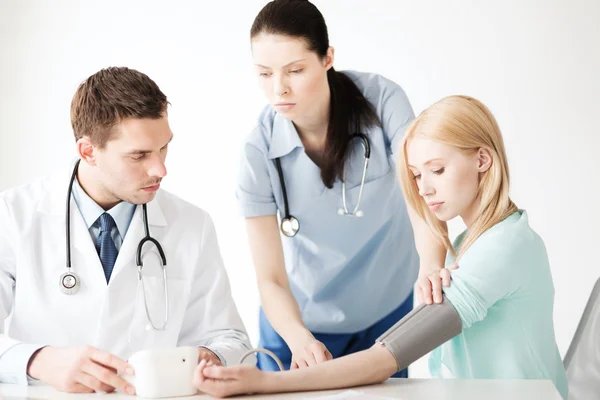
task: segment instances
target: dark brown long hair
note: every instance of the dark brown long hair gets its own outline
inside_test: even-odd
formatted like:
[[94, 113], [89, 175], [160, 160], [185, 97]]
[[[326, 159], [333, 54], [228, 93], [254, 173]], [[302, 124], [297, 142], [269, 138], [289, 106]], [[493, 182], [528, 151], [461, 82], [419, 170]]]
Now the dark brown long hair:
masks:
[[[331, 67], [327, 72], [328, 83], [330, 90], [330, 114], [327, 135], [324, 152], [321, 163], [321, 177], [323, 182], [328, 188], [332, 188], [335, 180], [341, 176], [346, 158], [350, 134], [359, 132], [369, 126], [375, 125], [380, 126], [380, 122], [375, 110], [351, 79], [344, 74], [336, 71]], [[309, 0], [275, 0], [268, 3], [257, 15], [252, 25], [250, 35], [251, 39], [260, 34], [276, 34], [303, 39], [306, 43], [309, 50], [314, 52], [323, 59], [326, 55], [329, 45], [328, 33], [326, 24], [322, 14]]]

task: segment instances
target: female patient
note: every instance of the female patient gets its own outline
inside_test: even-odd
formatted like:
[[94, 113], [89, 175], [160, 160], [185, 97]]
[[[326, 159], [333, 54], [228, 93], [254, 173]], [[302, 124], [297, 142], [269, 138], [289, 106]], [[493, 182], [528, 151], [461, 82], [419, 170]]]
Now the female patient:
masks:
[[[509, 196], [509, 173], [502, 137], [494, 117], [482, 103], [470, 97], [450, 96], [427, 108], [408, 128], [398, 164], [398, 171], [406, 199], [447, 248], [446, 267], [457, 264], [461, 267], [453, 272], [451, 286], [444, 288], [445, 300], [444, 304], [420, 306], [379, 339], [370, 349], [323, 363], [307, 369], [282, 372], [263, 372], [251, 366], [213, 367], [201, 362], [196, 371], [195, 382], [201, 391], [220, 396], [252, 392], [281, 392], [339, 388], [381, 382], [431, 350], [430, 367], [432, 375], [460, 378], [551, 379], [565, 400], [567, 393], [566, 376], [556, 344], [552, 319], [554, 291], [548, 259], [543, 241], [529, 226], [527, 212], [518, 209]], [[442, 223], [459, 216], [468, 228], [452, 244]]]

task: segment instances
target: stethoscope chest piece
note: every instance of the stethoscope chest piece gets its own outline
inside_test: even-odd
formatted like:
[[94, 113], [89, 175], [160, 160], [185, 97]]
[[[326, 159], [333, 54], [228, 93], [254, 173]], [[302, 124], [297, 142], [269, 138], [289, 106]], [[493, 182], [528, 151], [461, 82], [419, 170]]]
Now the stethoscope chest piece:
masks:
[[281, 221], [281, 230], [284, 235], [288, 237], [292, 237], [296, 235], [298, 233], [299, 229], [299, 223], [298, 219], [290, 215], [291, 216], [284, 217]]
[[64, 273], [60, 276], [59, 286], [61, 291], [66, 294], [70, 295], [75, 293], [79, 290], [80, 286], [80, 280], [78, 276], [74, 273], [69, 271]]

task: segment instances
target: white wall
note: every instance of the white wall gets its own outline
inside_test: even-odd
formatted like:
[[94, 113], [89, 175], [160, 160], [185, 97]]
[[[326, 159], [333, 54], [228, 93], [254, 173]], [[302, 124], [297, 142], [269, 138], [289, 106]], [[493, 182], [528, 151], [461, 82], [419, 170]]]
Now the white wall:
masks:
[[[600, 243], [598, 134], [600, 50], [600, 3], [592, 0], [545, 0], [486, 2], [471, 0], [440, 1], [316, 0], [328, 23], [331, 43], [336, 49], [336, 68], [378, 72], [403, 85], [417, 113], [442, 96], [460, 93], [475, 96], [492, 108], [503, 130], [513, 175], [512, 196], [518, 205], [529, 210], [532, 224], [546, 241], [556, 286], [555, 325], [561, 354], [566, 351], [591, 287], [600, 273], [598, 254]], [[175, 135], [168, 161], [169, 175], [163, 186], [209, 211], [214, 217], [238, 307], [255, 344], [258, 336], [256, 318], [258, 299], [242, 221], [237, 215], [234, 193], [239, 147], [264, 103], [251, 68], [248, 33], [252, 20], [265, 1], [85, 1], [0, 0], [0, 190], [34, 179], [75, 154], [69, 120], [69, 102], [78, 84], [100, 68], [112, 65], [124, 65], [144, 71], [158, 83], [171, 101], [170, 119]], [[426, 375], [422, 361], [413, 371], [416, 376]]]

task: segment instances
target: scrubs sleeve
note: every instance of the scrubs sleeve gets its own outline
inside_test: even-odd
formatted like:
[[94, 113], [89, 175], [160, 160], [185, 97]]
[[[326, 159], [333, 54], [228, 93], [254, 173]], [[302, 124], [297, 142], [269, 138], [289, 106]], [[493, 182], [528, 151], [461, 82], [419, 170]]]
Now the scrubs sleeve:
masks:
[[256, 217], [276, 214], [277, 208], [274, 197], [267, 165], [271, 161], [267, 159], [266, 153], [251, 143], [246, 143], [243, 148], [241, 160], [238, 175], [238, 183], [236, 191], [236, 195], [241, 213], [244, 217]]
[[[408, 126], [415, 118], [412, 107], [406, 94], [402, 88], [392, 82], [382, 92], [380, 103], [380, 119], [387, 143], [390, 147], [391, 154], [397, 154], [398, 148]], [[395, 166], [396, 163], [396, 157], [391, 157]]]

